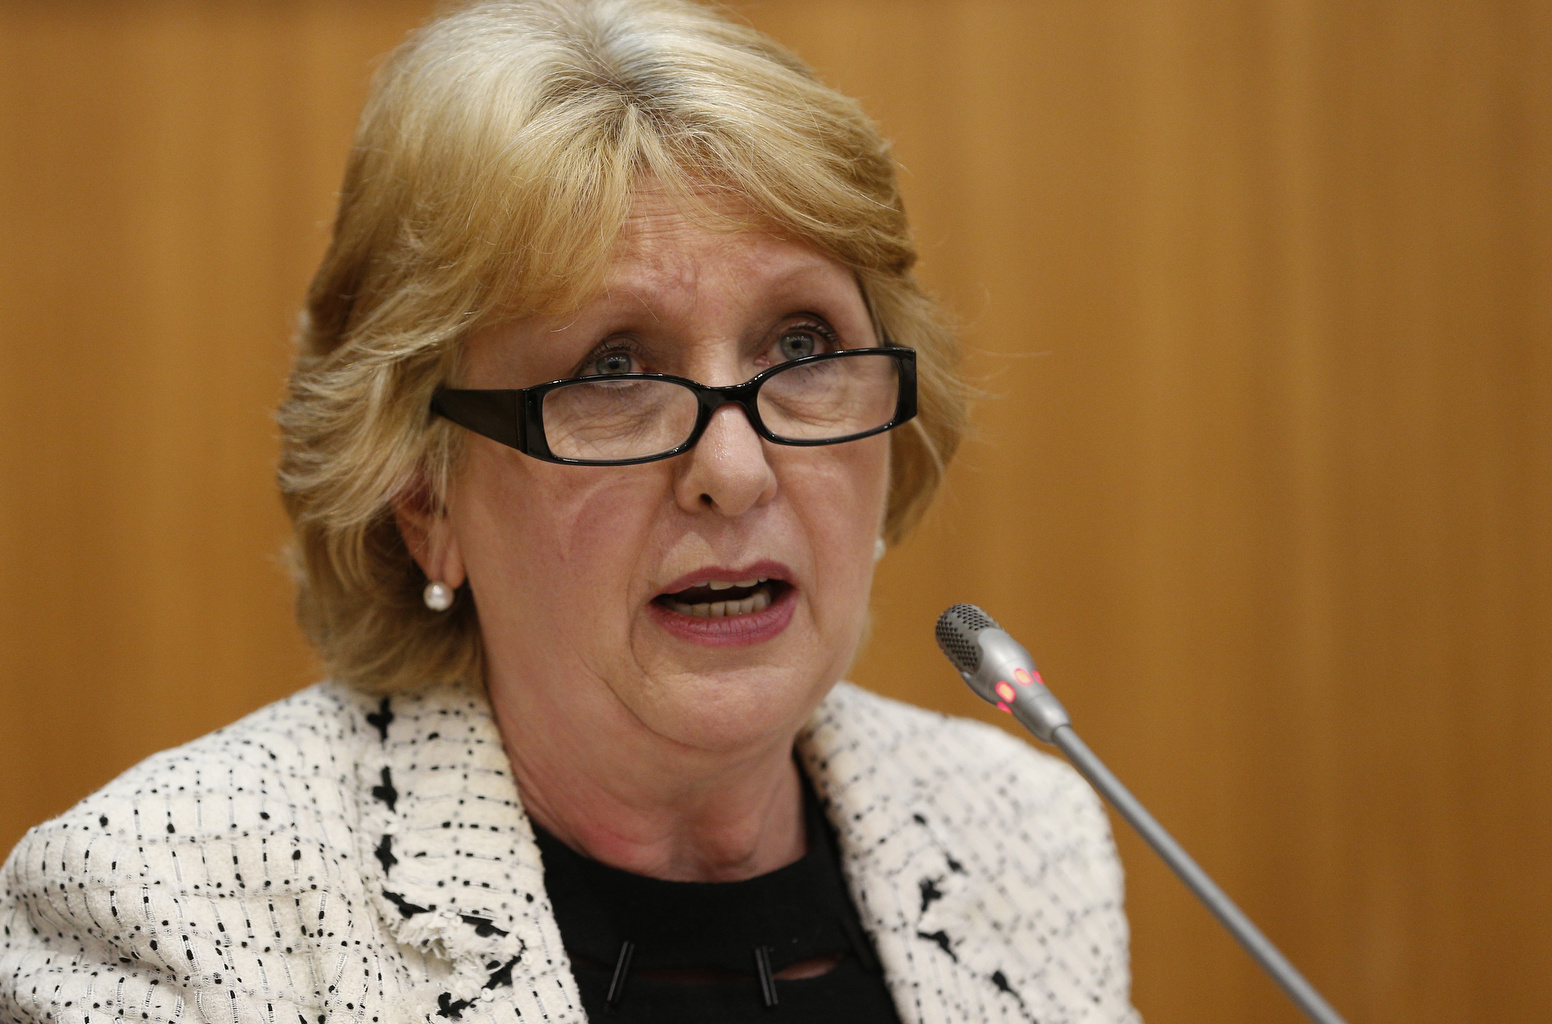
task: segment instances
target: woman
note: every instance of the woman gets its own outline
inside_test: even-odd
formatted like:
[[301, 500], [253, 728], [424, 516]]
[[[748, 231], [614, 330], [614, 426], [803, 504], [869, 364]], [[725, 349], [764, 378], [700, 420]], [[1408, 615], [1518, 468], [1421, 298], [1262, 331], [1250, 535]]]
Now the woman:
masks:
[[399, 50], [378, 80], [359, 129], [330, 250], [313, 283], [282, 423], [281, 485], [295, 528], [300, 617], [333, 679], [140, 767], [23, 840], [7, 864], [0, 922], [0, 1006], [9, 1020], [446, 1020], [1131, 1020], [1119, 873], [1101, 810], [1071, 773], [994, 729], [912, 710], [839, 683], [863, 636], [873, 562], [916, 519], [954, 449], [963, 416], [951, 338], [910, 274], [914, 256], [885, 144], [856, 108], [755, 32], [679, 0], [551, 0], [466, 5], [436, 20]]

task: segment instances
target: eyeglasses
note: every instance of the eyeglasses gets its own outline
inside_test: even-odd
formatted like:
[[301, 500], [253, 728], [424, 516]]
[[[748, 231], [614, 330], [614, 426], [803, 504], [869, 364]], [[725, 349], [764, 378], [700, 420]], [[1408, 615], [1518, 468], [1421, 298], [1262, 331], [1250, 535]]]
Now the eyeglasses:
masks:
[[837, 444], [885, 432], [913, 418], [917, 410], [915, 350], [894, 347], [846, 350], [803, 357], [768, 368], [742, 384], [714, 388], [679, 376], [651, 373], [628, 373], [563, 379], [523, 389], [501, 390], [437, 389], [430, 411], [475, 432], [540, 460], [572, 465], [628, 465], [673, 457], [694, 447], [717, 410], [728, 403], [741, 406], [758, 436], [777, 444], [803, 446]]

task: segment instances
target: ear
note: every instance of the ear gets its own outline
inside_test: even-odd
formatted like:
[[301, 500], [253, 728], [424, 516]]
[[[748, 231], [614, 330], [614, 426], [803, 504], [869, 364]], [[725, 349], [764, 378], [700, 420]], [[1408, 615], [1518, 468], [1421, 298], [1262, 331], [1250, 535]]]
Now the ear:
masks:
[[459, 545], [445, 506], [421, 480], [395, 497], [390, 501], [397, 526], [410, 553], [429, 580], [442, 582], [455, 590], [463, 584], [466, 574]]

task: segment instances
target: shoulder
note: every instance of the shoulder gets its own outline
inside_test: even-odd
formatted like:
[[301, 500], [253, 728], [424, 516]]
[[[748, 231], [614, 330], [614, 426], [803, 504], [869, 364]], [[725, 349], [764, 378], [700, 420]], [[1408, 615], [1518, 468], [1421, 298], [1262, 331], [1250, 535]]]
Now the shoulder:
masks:
[[369, 699], [337, 684], [320, 684], [254, 713], [224, 729], [145, 760], [61, 816], [31, 830], [13, 850], [0, 875], [0, 1017], [26, 1019], [56, 1010], [73, 985], [102, 986], [110, 975], [121, 991], [170, 1008], [189, 992], [222, 987], [222, 974], [230, 975], [234, 947], [284, 958], [314, 945], [312, 927], [322, 915], [302, 909], [324, 893], [350, 900], [349, 879], [360, 876], [340, 863], [358, 856], [353, 838], [356, 749]]
[[[78, 835], [98, 836], [147, 849], [221, 838], [258, 835], [317, 823], [339, 814], [347, 776], [354, 772], [353, 748], [365, 723], [359, 708], [367, 698], [337, 684], [321, 683], [267, 706], [226, 727], [178, 747], [152, 755], [58, 817], [31, 830], [14, 851], [8, 877], [26, 864], [26, 854], [43, 845], [84, 850], [87, 845], [73, 838]], [[52, 870], [71, 863], [54, 861]]]

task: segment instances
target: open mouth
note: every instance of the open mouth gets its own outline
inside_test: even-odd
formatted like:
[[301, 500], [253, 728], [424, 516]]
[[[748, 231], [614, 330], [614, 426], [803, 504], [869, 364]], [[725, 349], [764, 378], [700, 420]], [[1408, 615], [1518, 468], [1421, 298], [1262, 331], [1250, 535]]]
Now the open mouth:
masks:
[[701, 618], [723, 618], [750, 614], [765, 610], [781, 597], [792, 586], [782, 580], [762, 577], [733, 581], [713, 580], [675, 592], [660, 595], [653, 600], [661, 606], [679, 614]]

